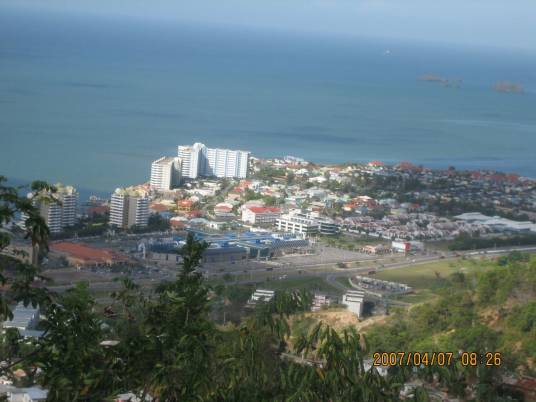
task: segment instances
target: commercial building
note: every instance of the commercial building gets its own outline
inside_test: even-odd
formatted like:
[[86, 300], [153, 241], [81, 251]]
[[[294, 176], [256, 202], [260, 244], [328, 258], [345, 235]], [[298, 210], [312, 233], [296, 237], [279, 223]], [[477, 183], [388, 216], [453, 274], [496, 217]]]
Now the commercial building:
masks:
[[364, 298], [365, 295], [363, 291], [350, 290], [342, 296], [342, 304], [346, 305], [349, 311], [357, 315], [358, 318], [361, 317], [363, 312]]
[[168, 191], [179, 185], [181, 180], [181, 159], [178, 157], [162, 157], [151, 163], [151, 173], [150, 184], [153, 189], [164, 191]]
[[419, 241], [392, 241], [392, 250], [396, 252], [400, 252], [407, 253], [411, 251], [423, 251], [424, 249], [424, 243], [423, 243]]
[[493, 231], [500, 232], [526, 232], [524, 233], [536, 232], [536, 224], [529, 221], [515, 221], [497, 216], [489, 216], [476, 212], [472, 212], [463, 214], [453, 217], [457, 220], [486, 226], [490, 227]]
[[[237, 263], [254, 259], [269, 259], [283, 255], [294, 254], [307, 254], [312, 252], [309, 240], [289, 235], [283, 236], [267, 232], [257, 233], [248, 232], [236, 233], [230, 232], [215, 234], [190, 229], [189, 231], [194, 234], [196, 240], [205, 241], [211, 245], [203, 252], [203, 263]], [[184, 237], [167, 238], [144, 240], [138, 246], [144, 258], [161, 261], [167, 261], [178, 262], [179, 249], [184, 245]]]
[[129, 262], [129, 258], [125, 255], [119, 253], [111, 249], [91, 247], [85, 244], [79, 243], [61, 242], [51, 244], [50, 247], [51, 251], [65, 256], [69, 264], [78, 268], [84, 267], [103, 266], [110, 266], [114, 264], [124, 264]]
[[[65, 186], [59, 183], [55, 185], [56, 189], [55, 193], [52, 192], [43, 194], [53, 199], [45, 201], [34, 200], [34, 204], [39, 210], [41, 215], [45, 221], [51, 233], [59, 233], [67, 227], [72, 226], [76, 223], [76, 217], [78, 206], [79, 195], [75, 188], [71, 186]], [[22, 216], [23, 222], [28, 216]]]
[[243, 209], [241, 219], [244, 222], [252, 224], [272, 224], [281, 216], [281, 212], [280, 208], [272, 207], [267, 207], [251, 206]]
[[131, 189], [116, 189], [111, 197], [110, 216], [110, 225], [126, 229], [135, 226], [142, 227], [147, 226], [149, 214], [149, 200], [145, 195], [138, 191]]
[[330, 219], [310, 214], [304, 214], [300, 212], [291, 212], [276, 219], [275, 224], [278, 230], [288, 233], [300, 234], [305, 237], [308, 237], [316, 234], [333, 235], [340, 232], [340, 225]]
[[178, 157], [182, 160], [181, 171], [183, 177], [192, 178], [196, 178], [200, 176], [213, 176], [221, 178], [225, 177], [230, 178], [245, 178], [247, 175], [250, 153], [247, 151], [233, 150], [214, 148], [207, 148], [203, 143], [196, 143], [191, 146], [187, 145], [182, 145], [178, 146]]
[[378, 244], [380, 245], [365, 245], [361, 250], [362, 253], [376, 255], [386, 254], [392, 252], [392, 249], [382, 244]]
[[248, 256], [247, 253], [247, 249], [239, 246], [230, 246], [226, 247], [210, 247], [204, 250], [202, 257], [202, 263], [232, 263], [244, 260], [246, 260]]

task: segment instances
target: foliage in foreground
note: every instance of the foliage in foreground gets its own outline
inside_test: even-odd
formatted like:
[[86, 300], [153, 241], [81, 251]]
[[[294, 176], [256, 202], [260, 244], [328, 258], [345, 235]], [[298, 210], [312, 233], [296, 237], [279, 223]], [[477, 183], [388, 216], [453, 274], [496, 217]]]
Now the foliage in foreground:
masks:
[[[111, 400], [119, 393], [131, 392], [142, 398], [149, 397], [159, 401], [398, 401], [401, 386], [411, 373], [400, 370], [387, 377], [381, 377], [376, 370], [366, 371], [364, 361], [368, 348], [364, 337], [349, 328], [339, 333], [321, 323], [290, 342], [289, 316], [307, 310], [311, 301], [307, 293], [278, 293], [272, 302], [260, 305], [237, 326], [218, 327], [209, 318], [212, 293], [197, 270], [206, 245], [189, 237], [182, 251], [183, 261], [176, 279], [160, 285], [153, 294], [147, 295], [135, 284], [124, 278], [122, 289], [113, 295], [114, 302], [100, 315], [86, 284], [80, 284], [62, 294], [53, 294], [40, 285], [37, 266], [13, 256], [2, 259], [2, 281], [9, 289], [0, 296], [2, 320], [10, 317], [10, 305], [16, 302], [41, 306], [46, 318], [42, 325], [46, 335], [35, 342], [25, 340], [12, 331], [7, 331], [1, 342], [2, 373], [12, 377], [14, 369], [23, 369], [27, 374], [27, 382], [35, 381], [49, 390], [48, 401], [94, 401]], [[45, 251], [49, 231], [31, 202], [18, 196], [16, 189], [3, 186], [0, 179], [0, 221], [9, 225], [22, 210], [26, 215], [26, 235], [38, 251]], [[465, 298], [443, 301], [444, 315], [421, 310], [419, 322], [444, 330], [457, 323], [466, 324], [474, 319], [473, 299]], [[467, 374], [453, 367], [440, 372], [441, 377], [457, 395], [463, 393]], [[476, 373], [481, 390], [478, 400], [493, 401], [493, 372]], [[35, 183], [32, 188], [37, 197], [53, 197], [54, 189], [44, 183]], [[526, 318], [520, 325], [523, 330], [533, 331], [533, 307], [518, 313]], [[489, 287], [495, 284], [491, 279], [490, 285], [483, 282], [477, 289], [477, 297], [488, 297]], [[476, 326], [477, 337], [488, 343], [496, 340], [484, 330]], [[12, 239], [2, 231], [1, 249], [7, 249]], [[418, 390], [414, 400], [427, 400], [426, 392]], [[424, 377], [437, 374], [422, 371]], [[400, 341], [401, 348], [410, 344]], [[396, 339], [399, 334], [387, 332]]]
[[[176, 279], [160, 285], [153, 294], [147, 295], [135, 284], [124, 278], [122, 289], [113, 295], [114, 302], [100, 315], [86, 284], [80, 284], [62, 294], [53, 294], [40, 285], [37, 259], [33, 264], [16, 254], [2, 259], [2, 281], [8, 291], [1, 294], [1, 319], [12, 318], [10, 306], [18, 302], [40, 306], [46, 318], [42, 324], [46, 336], [30, 341], [23, 339], [14, 331], [6, 331], [1, 342], [2, 374], [20, 382], [13, 374], [15, 368], [26, 371], [26, 384], [37, 382], [49, 390], [48, 401], [92, 401], [111, 400], [119, 393], [132, 392], [142, 398], [149, 396], [158, 401], [271, 401], [275, 400], [304, 401], [332, 400], [395, 401], [398, 395], [399, 384], [383, 378], [375, 371], [365, 372], [363, 365], [364, 343], [360, 335], [351, 330], [339, 334], [327, 327], [318, 326], [312, 334], [302, 337], [293, 349], [289, 348], [290, 327], [287, 320], [290, 315], [309, 308], [311, 300], [306, 293], [278, 293], [271, 303], [262, 304], [238, 326], [217, 327], [209, 318], [211, 291], [197, 271], [205, 245], [189, 237], [182, 251], [183, 262]], [[2, 225], [11, 225], [22, 211], [28, 217], [25, 222], [26, 235], [39, 252], [46, 251], [49, 232], [37, 209], [28, 198], [20, 197], [17, 189], [5, 186], [3, 177], [0, 181], [0, 218]], [[54, 202], [54, 188], [37, 181], [31, 188], [36, 197]], [[1, 232], [1, 249], [6, 251], [12, 241], [9, 232]], [[308, 357], [321, 361], [321, 365], [309, 363]]]
[[428, 369], [428, 378], [434, 374], [439, 375], [443, 384], [455, 394], [464, 395], [465, 389], [455, 384], [464, 384], [468, 382], [476, 382], [480, 395], [478, 400], [491, 400], [492, 396], [499, 392], [500, 376], [506, 372], [518, 372], [534, 376], [536, 368], [533, 364], [536, 358], [536, 258], [514, 251], [510, 255], [498, 258], [495, 263], [487, 261], [478, 263], [493, 264], [491, 269], [474, 274], [458, 272], [452, 275], [442, 290], [438, 290], [440, 296], [431, 303], [415, 306], [408, 311], [396, 311], [389, 324], [375, 327], [366, 333], [370, 349], [374, 351], [408, 350], [415, 351], [450, 351], [456, 355], [460, 350], [481, 353], [499, 351], [502, 355], [502, 363], [500, 367], [457, 367], [446, 369]]

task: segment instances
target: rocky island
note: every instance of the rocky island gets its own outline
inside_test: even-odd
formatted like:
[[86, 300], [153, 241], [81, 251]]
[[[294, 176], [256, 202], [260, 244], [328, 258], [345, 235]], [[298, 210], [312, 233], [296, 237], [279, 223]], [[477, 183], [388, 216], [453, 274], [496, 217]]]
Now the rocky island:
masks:
[[427, 74], [419, 77], [419, 80], [422, 81], [434, 83], [438, 83], [444, 86], [449, 87], [453, 87], [458, 88], [461, 86], [462, 80], [460, 79], [450, 79], [443, 77], [431, 74]]
[[521, 85], [517, 84], [507, 81], [499, 81], [493, 86], [494, 90], [498, 92], [513, 93], [521, 93], [525, 90], [524, 89]]

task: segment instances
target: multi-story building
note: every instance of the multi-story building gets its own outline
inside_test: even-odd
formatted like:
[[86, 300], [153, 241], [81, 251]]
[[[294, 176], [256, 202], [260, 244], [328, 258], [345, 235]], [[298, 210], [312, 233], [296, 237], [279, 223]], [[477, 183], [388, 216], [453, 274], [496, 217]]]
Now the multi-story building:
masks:
[[118, 189], [111, 195], [110, 218], [110, 225], [122, 228], [130, 228], [134, 226], [142, 227], [147, 226], [149, 215], [149, 199], [142, 193], [132, 189]]
[[162, 191], [169, 191], [180, 184], [181, 176], [181, 159], [178, 157], [162, 157], [151, 163], [151, 176], [150, 183], [152, 188]]
[[281, 216], [281, 212], [280, 208], [270, 207], [251, 206], [243, 209], [241, 219], [244, 222], [252, 224], [272, 224]]
[[[76, 223], [76, 219], [79, 195], [75, 188], [71, 186], [65, 186], [59, 183], [55, 185], [57, 192], [44, 194], [51, 199], [46, 201], [39, 200], [39, 198], [34, 199], [33, 203], [39, 210], [41, 215], [45, 221], [51, 233], [59, 233], [67, 227], [72, 226]], [[26, 221], [27, 217], [24, 213], [21, 217], [22, 221]]]
[[249, 159], [249, 152], [236, 150], [218, 149], [207, 148], [206, 161], [206, 169], [205, 176], [227, 177], [246, 178], [247, 174]]
[[210, 176], [236, 178], [245, 178], [247, 175], [250, 153], [246, 151], [210, 148], [201, 143], [196, 143], [191, 146], [178, 145], [178, 156], [182, 162], [181, 172], [183, 177], [194, 178], [201, 176]]
[[317, 234], [330, 235], [339, 233], [340, 229], [340, 225], [327, 218], [306, 214], [299, 212], [293, 212], [283, 215], [276, 219], [275, 224], [278, 230], [289, 233], [300, 234], [305, 237]]
[[196, 178], [204, 175], [205, 165], [204, 159], [205, 161], [206, 148], [204, 144], [196, 143], [191, 146], [186, 145], [182, 145], [178, 146], [178, 156], [181, 160], [182, 164], [181, 167], [181, 171], [182, 177], [192, 178]]
[[314, 235], [318, 233], [318, 224], [308, 219], [292, 214], [287, 214], [277, 218], [275, 224], [278, 230], [287, 233], [300, 234], [304, 237], [308, 237]]

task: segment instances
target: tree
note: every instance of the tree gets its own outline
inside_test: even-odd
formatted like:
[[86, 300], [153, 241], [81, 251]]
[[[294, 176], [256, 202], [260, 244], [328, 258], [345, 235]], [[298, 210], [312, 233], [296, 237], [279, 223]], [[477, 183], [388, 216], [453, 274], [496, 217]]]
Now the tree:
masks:
[[100, 344], [105, 338], [102, 320], [98, 317], [94, 309], [95, 302], [89, 293], [87, 284], [79, 284], [74, 288], [69, 290], [58, 298], [47, 310], [46, 319], [43, 324], [46, 335], [38, 341], [35, 355], [31, 360], [31, 367], [36, 367], [42, 369], [42, 375], [38, 376], [38, 381], [49, 390], [48, 401], [88, 401], [101, 400], [113, 395], [114, 383], [119, 381], [112, 359], [106, 358], [107, 350]]
[[[23, 223], [24, 237], [31, 240], [31, 262], [27, 261], [29, 254], [23, 250], [12, 247], [10, 255], [0, 255], [0, 284], [6, 287], [9, 291], [0, 293], [0, 320], [12, 319], [12, 315], [9, 305], [21, 301], [26, 305], [31, 304], [35, 307], [39, 304], [46, 305], [49, 301], [48, 291], [34, 287], [36, 280], [46, 279], [40, 276], [38, 267], [40, 254], [48, 249], [49, 230], [44, 219], [40, 215], [39, 210], [31, 200], [37, 200], [41, 202], [55, 202], [51, 195], [56, 191], [54, 187], [40, 181], [33, 182], [30, 186], [31, 192], [29, 197], [21, 197], [18, 192], [26, 187], [16, 187], [6, 186], [7, 179], [0, 175], [0, 227], [9, 227], [15, 224], [16, 217], [20, 215], [26, 217]], [[2, 230], [0, 234], [0, 252], [7, 250], [11, 245], [12, 234]]]
[[[196, 241], [190, 234], [180, 252], [183, 258], [176, 280], [162, 283], [152, 292], [147, 294], [136, 284], [127, 279], [123, 279], [121, 289], [112, 295], [114, 301], [100, 313], [87, 285], [80, 284], [62, 294], [39, 293], [26, 283], [37, 268], [15, 259], [17, 271], [23, 272], [22, 283], [3, 277], [12, 287], [12, 299], [42, 304], [45, 315], [43, 326], [46, 335], [32, 345], [28, 354], [21, 350], [21, 338], [10, 332], [2, 344], [2, 352], [9, 356], [10, 363], [2, 369], [7, 371], [16, 364], [24, 369], [37, 382], [48, 389], [50, 401], [92, 401], [113, 399], [118, 393], [132, 392], [141, 398], [150, 397], [157, 401], [223, 401], [282, 400], [341, 401], [356, 400], [373, 402], [398, 400], [400, 384], [389, 377], [383, 378], [375, 370], [366, 371], [363, 364], [367, 349], [367, 341], [353, 329], [340, 333], [322, 324], [291, 341], [290, 316], [309, 310], [313, 296], [306, 292], [277, 292], [271, 302], [261, 303], [236, 327], [219, 328], [208, 318], [211, 305], [209, 288], [198, 269], [207, 244]], [[2, 188], [0, 211], [4, 223], [14, 218], [13, 205], [35, 216], [36, 209], [8, 189]], [[37, 244], [46, 243], [47, 228], [38, 220], [29, 221], [29, 232]], [[2, 296], [7, 317], [10, 309]], [[3, 235], [1, 244], [9, 244]]]

